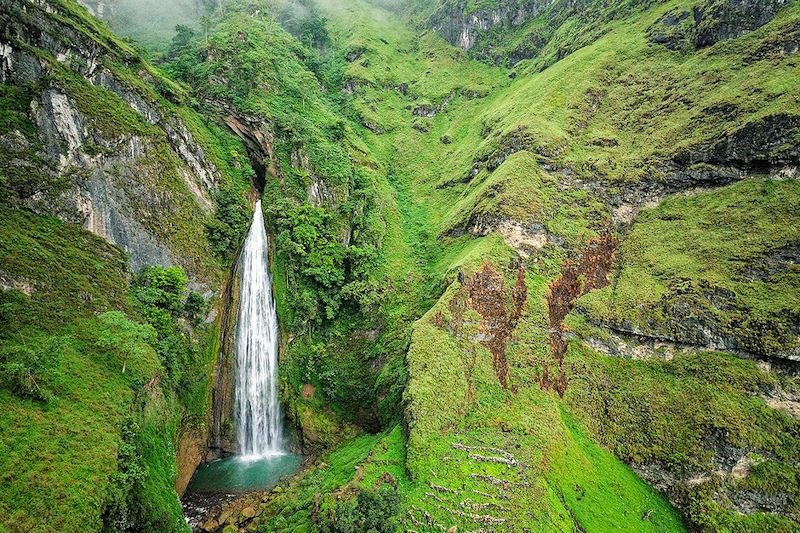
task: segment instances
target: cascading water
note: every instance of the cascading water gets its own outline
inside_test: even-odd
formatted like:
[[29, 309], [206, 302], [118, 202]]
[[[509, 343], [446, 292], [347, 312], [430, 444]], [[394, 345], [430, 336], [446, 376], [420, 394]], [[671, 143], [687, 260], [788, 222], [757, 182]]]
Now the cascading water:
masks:
[[271, 490], [283, 476], [292, 475], [302, 464], [302, 457], [283, 450], [280, 406], [278, 398], [277, 376], [278, 354], [278, 327], [268, 265], [268, 249], [261, 204], [259, 200], [237, 267], [241, 284], [237, 323], [234, 331], [235, 369], [235, 412], [238, 424], [238, 440], [240, 455], [221, 458], [201, 466], [194, 474], [183, 500], [187, 519], [193, 528], [198, 528], [207, 518], [209, 495], [239, 493], [244, 493], [254, 490]]
[[269, 270], [267, 240], [260, 200], [256, 204], [254, 216], [240, 258], [241, 285], [239, 310], [235, 336], [236, 359], [235, 398], [240, 454], [250, 458], [265, 457], [282, 453], [282, 437], [281, 418], [277, 384], [278, 346], [278, 328]]

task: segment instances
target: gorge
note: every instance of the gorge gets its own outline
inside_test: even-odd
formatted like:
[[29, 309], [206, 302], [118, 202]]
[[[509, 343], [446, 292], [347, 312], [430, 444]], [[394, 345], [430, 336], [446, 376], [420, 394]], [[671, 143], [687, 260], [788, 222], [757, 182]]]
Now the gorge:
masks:
[[210, 504], [217, 504], [234, 495], [256, 490], [270, 490], [284, 476], [292, 474], [301, 463], [301, 458], [287, 451], [283, 440], [282, 417], [278, 392], [278, 365], [279, 331], [273, 296], [268, 254], [268, 244], [260, 199], [255, 205], [252, 221], [238, 258], [236, 271], [240, 277], [234, 344], [234, 383], [235, 421], [237, 429], [236, 453], [212, 461], [200, 467], [193, 475], [182, 500], [189, 525], [199, 526], [204, 520]]
[[664, 531], [787, 532], [800, 528], [800, 4], [795, 0], [196, 0], [0, 0], [0, 514], [0, 532], [273, 532]]

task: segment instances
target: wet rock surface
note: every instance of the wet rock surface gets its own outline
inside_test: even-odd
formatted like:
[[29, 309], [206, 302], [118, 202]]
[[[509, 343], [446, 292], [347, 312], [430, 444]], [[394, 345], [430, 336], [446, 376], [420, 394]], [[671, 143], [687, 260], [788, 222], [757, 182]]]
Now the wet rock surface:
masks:
[[579, 257], [565, 262], [561, 269], [561, 275], [549, 284], [547, 295], [548, 318], [549, 326], [548, 335], [551, 349], [555, 363], [554, 367], [544, 366], [539, 377], [539, 384], [544, 389], [555, 390], [562, 398], [568, 385], [564, 365], [564, 361], [568, 346], [567, 329], [563, 321], [573, 308], [577, 299], [590, 291], [604, 287], [610, 283], [609, 278], [618, 241], [610, 232], [605, 232], [601, 236], [591, 239]]

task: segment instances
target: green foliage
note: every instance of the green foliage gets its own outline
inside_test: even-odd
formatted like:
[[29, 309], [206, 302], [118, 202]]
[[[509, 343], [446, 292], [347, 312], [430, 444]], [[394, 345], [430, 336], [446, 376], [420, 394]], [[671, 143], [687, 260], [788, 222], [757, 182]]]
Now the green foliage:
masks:
[[400, 512], [402, 503], [402, 496], [397, 489], [389, 484], [382, 484], [375, 489], [360, 489], [355, 498], [337, 501], [333, 507], [329, 508], [317, 529], [322, 533], [355, 533], [359, 532], [380, 533], [391, 533], [397, 530], [399, 525], [398, 516]]
[[190, 291], [183, 306], [183, 312], [185, 316], [193, 326], [197, 327], [207, 313], [209, 306], [209, 302], [200, 294], [194, 291]]
[[[201, 362], [201, 355], [198, 347], [181, 321], [186, 312], [193, 313], [206, 304], [200, 295], [186, 295], [187, 276], [179, 267], [164, 268], [157, 266], [150, 266], [142, 270], [133, 280], [130, 291], [131, 304], [147, 321], [153, 327], [156, 334], [153, 345], [166, 372], [165, 380], [178, 394], [180, 398], [191, 395], [196, 387], [207, 382], [204, 375], [205, 369]], [[191, 306], [187, 312], [186, 303], [191, 298]]]
[[[124, 297], [129, 287], [123, 253], [78, 227], [25, 212], [0, 207], [0, 268], [6, 288], [0, 290], [0, 425], [16, 428], [0, 437], [3, 478], [0, 488], [0, 530], [76, 531], [185, 531], [185, 524], [174, 488], [175, 472], [173, 441], [181, 414], [168, 385], [169, 380], [159, 356], [181, 351], [162, 347], [162, 333], [174, 334], [159, 312], [182, 314], [186, 276], [178, 269], [146, 269], [129, 292], [145, 301]], [[185, 397], [196, 397], [195, 389], [207, 386], [187, 379], [205, 374], [204, 365], [190, 361], [179, 386]], [[143, 317], [154, 318], [154, 325], [136, 323]]]
[[[17, 288], [0, 290], [0, 343], [4, 370], [14, 370], [13, 392], [6, 389], [8, 374], [3, 373], [4, 385], [0, 392], [0, 425], [15, 429], [0, 436], [2, 482], [0, 486], [0, 530], [74, 531], [103, 529], [103, 513], [116, 489], [115, 473], [119, 471], [118, 449], [123, 457], [129, 455], [125, 448], [120, 449], [120, 431], [135, 391], [161, 371], [159, 359], [145, 340], [152, 340], [150, 327], [139, 325], [127, 318], [122, 312], [134, 314], [125, 301], [127, 275], [122, 253], [104, 241], [75, 226], [66, 225], [54, 219], [0, 207], [0, 266], [6, 282]], [[135, 352], [125, 373], [121, 372], [123, 347]], [[165, 414], [147, 400], [146, 404], [157, 413]], [[136, 499], [136, 506], [144, 505], [148, 497]], [[170, 434], [162, 431], [160, 438], [170, 440]], [[32, 395], [48, 401], [32, 401]], [[36, 383], [31, 388], [30, 375]]]
[[29, 338], [24, 344], [4, 344], [0, 350], [0, 386], [18, 395], [46, 402], [53, 398], [52, 384], [58, 380], [54, 375], [58, 370], [63, 351], [67, 349], [72, 340], [70, 336], [59, 337]]
[[142, 306], [143, 311], [147, 314], [148, 321], [160, 324], [166, 319], [163, 315], [179, 316], [183, 308], [183, 299], [187, 281], [186, 275], [180, 267], [165, 268], [156, 266], [150, 266], [143, 269], [137, 276], [132, 285], [131, 294]]
[[301, 21], [300, 25], [301, 41], [310, 48], [323, 48], [330, 44], [330, 38], [326, 26], [326, 19], [320, 17], [314, 13], [312, 13]]
[[27, 138], [32, 140], [35, 136], [35, 126], [28, 116], [29, 108], [33, 93], [33, 87], [0, 84], [0, 133], [5, 134], [12, 131], [19, 131]]
[[[316, 520], [326, 522], [331, 527], [329, 510], [339, 506], [333, 492], [339, 489], [354, 496], [364, 489], [363, 504], [355, 497], [351, 499], [357, 519], [363, 519], [365, 512], [370, 515], [371, 525], [382, 531], [380, 524], [373, 521], [382, 518], [390, 525], [397, 523], [391, 517], [397, 517], [404, 504], [404, 495], [409, 487], [404, 464], [404, 441], [402, 429], [398, 426], [377, 435], [364, 435], [350, 439], [324, 454], [312, 465], [303, 470], [271, 493], [268, 499], [261, 507], [262, 514], [255, 520], [256, 530], [260, 532], [303, 530], [310, 531], [317, 529], [312, 519], [316, 508]], [[386, 472], [392, 479], [387, 487]], [[363, 475], [357, 475], [360, 470]]]
[[140, 368], [143, 360], [152, 352], [151, 344], [156, 341], [156, 332], [152, 326], [139, 324], [130, 321], [124, 313], [117, 311], [108, 311], [98, 316], [99, 324], [96, 343], [98, 348], [108, 353], [113, 357], [121, 357], [121, 373], [126, 373], [129, 362], [136, 368]]
[[[111, 533], [136, 532], [154, 533], [187, 531], [182, 509], [173, 488], [176, 471], [172, 439], [175, 432], [174, 413], [170, 412], [169, 402], [164, 406], [165, 399], [156, 395], [149, 398], [140, 397], [135, 404], [133, 412], [128, 415], [121, 428], [118, 458], [118, 470], [113, 474], [104, 519], [104, 531]], [[159, 404], [160, 412], [156, 413], [151, 410], [154, 403]]]
[[229, 187], [222, 187], [215, 196], [216, 209], [214, 215], [206, 221], [206, 233], [213, 252], [222, 259], [230, 260], [234, 258], [246, 234], [250, 219], [246, 202], [242, 196], [236, 189]]
[[[324, 320], [333, 318], [341, 304], [339, 294], [345, 282], [345, 249], [341, 244], [332, 221], [333, 215], [323, 208], [304, 205], [292, 208], [288, 202], [282, 202], [269, 207], [268, 214], [277, 229], [277, 247], [287, 256], [287, 262], [294, 266], [289, 274], [295, 278], [289, 280], [290, 285], [302, 287], [299, 291], [291, 296], [290, 304], [295, 311], [295, 315], [300, 320], [320, 323]], [[303, 283], [306, 279], [310, 283]]]
[[135, 440], [140, 430], [139, 426], [135, 419], [129, 417], [122, 425], [120, 437], [120, 442], [117, 454], [119, 469], [112, 474], [109, 490], [109, 503], [106, 508], [104, 520], [107, 529], [111, 531], [126, 531], [135, 526], [134, 517], [135, 505], [131, 500], [132, 493], [135, 485], [140, 485], [147, 472], [147, 468], [140, 453], [135, 444]]

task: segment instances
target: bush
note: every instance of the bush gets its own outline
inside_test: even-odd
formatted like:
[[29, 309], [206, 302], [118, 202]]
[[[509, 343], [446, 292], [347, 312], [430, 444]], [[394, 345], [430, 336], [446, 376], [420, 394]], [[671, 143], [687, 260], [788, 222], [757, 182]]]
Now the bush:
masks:
[[360, 489], [356, 498], [336, 502], [333, 508], [326, 513], [318, 526], [318, 530], [322, 533], [358, 533], [362, 532], [375, 533], [391, 533], [397, 530], [398, 526], [397, 518], [400, 512], [402, 503], [402, 497], [397, 488], [387, 484], [383, 484], [376, 489]]
[[217, 207], [213, 217], [209, 218], [206, 223], [206, 233], [213, 252], [221, 259], [231, 259], [236, 253], [248, 230], [251, 214], [243, 195], [233, 188], [223, 186], [214, 198]]
[[45, 402], [49, 401], [53, 396], [52, 387], [59, 363], [61, 353], [71, 345], [72, 337], [65, 336], [40, 339], [29, 339], [25, 344], [15, 344], [2, 350], [0, 354], [0, 386], [18, 395]]
[[193, 291], [188, 295], [184, 304], [183, 314], [194, 326], [197, 326], [208, 310], [208, 302], [204, 299], [202, 295]]
[[197, 347], [188, 333], [178, 320], [184, 316], [196, 320], [205, 303], [200, 295], [192, 293], [185, 297], [187, 278], [185, 273], [178, 267], [165, 268], [158, 266], [151, 266], [145, 268], [133, 281], [130, 291], [130, 296], [134, 307], [155, 330], [155, 337], [150, 341], [167, 373], [166, 380], [180, 395], [196, 381], [196, 374], [203, 371], [195, 365], [198, 355]]

